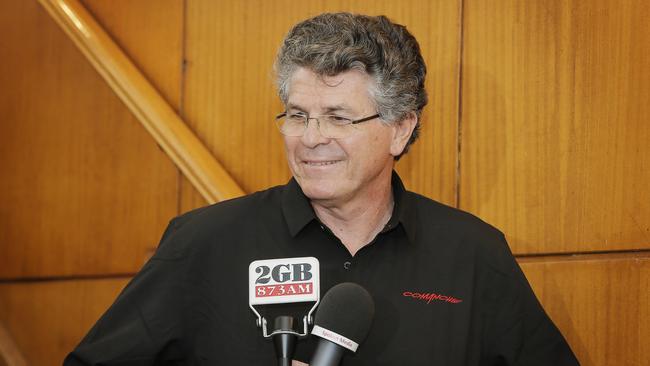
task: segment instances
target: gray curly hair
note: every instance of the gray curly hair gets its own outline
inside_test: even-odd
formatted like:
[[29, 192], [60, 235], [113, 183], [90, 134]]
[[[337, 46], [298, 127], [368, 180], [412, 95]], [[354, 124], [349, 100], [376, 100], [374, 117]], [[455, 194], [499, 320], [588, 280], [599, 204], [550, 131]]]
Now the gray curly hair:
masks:
[[286, 104], [290, 79], [297, 68], [304, 67], [321, 76], [334, 76], [349, 70], [360, 70], [368, 74], [375, 81], [369, 91], [376, 105], [377, 111], [383, 121], [388, 123], [404, 120], [411, 112], [416, 114], [418, 122], [406, 146], [397, 159], [407, 152], [410, 146], [419, 136], [421, 111], [427, 103], [427, 94], [424, 87], [426, 72], [426, 66], [420, 52], [418, 42], [405, 26], [393, 23], [386, 16], [370, 16], [345, 13], [325, 13], [298, 23], [287, 34], [279, 51], [274, 65], [277, 78], [276, 82], [281, 100]]

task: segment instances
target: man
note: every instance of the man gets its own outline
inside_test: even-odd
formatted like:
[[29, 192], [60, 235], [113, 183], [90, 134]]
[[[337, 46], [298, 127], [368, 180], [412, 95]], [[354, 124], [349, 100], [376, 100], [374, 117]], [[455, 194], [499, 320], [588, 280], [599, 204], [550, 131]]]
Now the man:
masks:
[[[416, 40], [405, 28], [384, 18], [341, 13], [323, 14], [296, 25], [285, 38], [276, 62], [279, 94], [286, 108], [276, 121], [285, 141], [286, 156], [294, 178], [286, 185], [190, 212], [171, 221], [157, 252], [66, 360], [65, 365], [134, 365], [177, 364], [270, 365], [276, 362], [272, 343], [264, 339], [248, 306], [248, 263], [261, 259], [314, 256], [320, 261], [322, 294], [339, 282], [358, 282], [372, 294], [377, 311], [368, 337], [356, 354], [344, 356], [343, 365], [573, 365], [578, 364], [566, 342], [541, 308], [500, 232], [470, 215], [405, 190], [393, 167], [417, 137], [421, 112], [427, 101], [424, 85], [426, 70]], [[298, 343], [295, 359], [307, 363], [314, 349], [313, 338]]]

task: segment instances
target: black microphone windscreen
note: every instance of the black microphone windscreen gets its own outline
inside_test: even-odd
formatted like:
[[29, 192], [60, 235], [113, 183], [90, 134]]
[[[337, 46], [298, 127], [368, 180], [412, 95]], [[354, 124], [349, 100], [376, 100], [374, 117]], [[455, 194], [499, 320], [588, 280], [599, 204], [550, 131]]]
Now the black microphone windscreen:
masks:
[[358, 344], [362, 342], [368, 334], [374, 315], [375, 308], [373, 299], [366, 289], [355, 283], [342, 283], [332, 287], [323, 297], [316, 313], [314, 324], [318, 326], [348, 338]]

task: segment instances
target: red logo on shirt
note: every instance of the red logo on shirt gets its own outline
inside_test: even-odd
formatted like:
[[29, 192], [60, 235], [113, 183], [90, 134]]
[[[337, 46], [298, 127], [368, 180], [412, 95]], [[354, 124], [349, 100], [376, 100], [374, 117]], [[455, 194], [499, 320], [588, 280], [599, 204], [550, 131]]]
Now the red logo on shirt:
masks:
[[450, 296], [443, 295], [434, 293], [423, 293], [406, 291], [401, 295], [408, 297], [425, 301], [426, 301], [428, 305], [431, 301], [436, 300], [455, 304], [463, 301], [463, 300]]

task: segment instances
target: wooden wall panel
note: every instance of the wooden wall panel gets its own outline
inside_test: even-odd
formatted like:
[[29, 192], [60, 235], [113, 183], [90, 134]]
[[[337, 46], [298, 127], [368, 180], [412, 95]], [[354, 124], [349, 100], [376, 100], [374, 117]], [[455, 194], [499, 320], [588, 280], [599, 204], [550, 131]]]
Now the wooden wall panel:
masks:
[[[420, 41], [429, 71], [427, 86], [431, 99], [424, 116], [424, 135], [398, 167], [409, 188], [452, 205], [458, 193], [461, 207], [479, 215], [504, 230], [517, 253], [564, 252], [650, 248], [650, 191], [650, 128], [645, 120], [650, 111], [650, 46], [649, 6], [640, 0], [625, 2], [601, 0], [585, 4], [575, 1], [465, 1], [461, 102], [458, 97], [461, 2], [413, 0], [405, 2], [318, 1], [292, 2], [186, 0], [164, 0], [128, 1], [82, 0], [248, 192], [283, 183], [289, 178], [280, 137], [272, 123], [272, 116], [283, 108], [275, 95], [271, 65], [280, 40], [293, 23], [321, 12], [342, 10], [386, 15], [408, 26]], [[0, 278], [135, 272], [155, 245], [168, 219], [181, 211], [205, 204], [185, 179], [178, 193], [178, 171], [37, 3], [0, 1], [0, 54], [0, 113], [0, 170]], [[650, 256], [639, 254], [519, 259], [544, 307], [563, 332], [584, 365], [641, 365], [650, 350], [646, 340], [650, 334]], [[115, 279], [0, 283], [0, 321], [7, 325], [32, 365], [58, 365], [126, 284], [127, 278]], [[456, 191], [457, 136], [461, 127], [460, 192]], [[187, 78], [182, 80], [183, 40], [186, 44]]]
[[504, 230], [517, 253], [572, 252], [650, 248], [650, 158], [650, 71], [650, 3], [642, 0], [625, 1], [605, 0], [591, 2], [548, 0], [491, 2], [467, 0], [464, 7], [464, 33], [463, 37], [460, 207], [475, 213]]
[[31, 282], [0, 284], [0, 320], [8, 329], [17, 345], [30, 365], [61, 365], [63, 359], [76, 345], [105, 311], [128, 281], [128, 277], [115, 279]]
[[[0, 42], [3, 56], [0, 65], [0, 108], [2, 115], [0, 126], [0, 215], [0, 278], [106, 273], [128, 273], [136, 271], [142, 264], [147, 250], [155, 246], [168, 221], [177, 211], [177, 170], [146, 132], [44, 10], [34, 1], [3, 2], [0, 14]], [[153, 17], [146, 13], [140, 15], [143, 24]]]
[[183, 0], [81, 0], [88, 10], [149, 80], [162, 94], [170, 105], [178, 111], [180, 106], [181, 96], [183, 44], [183, 27], [184, 13]]
[[[369, 2], [353, 1], [274, 1], [225, 1], [221, 2], [189, 0], [187, 6], [187, 75], [184, 99], [186, 120], [245, 190], [249, 192], [286, 182], [290, 175], [284, 157], [282, 140], [273, 123], [273, 117], [283, 109], [276, 94], [273, 82], [272, 63], [282, 38], [293, 24], [308, 17], [327, 11], [348, 11], [372, 14], [384, 14], [407, 26], [418, 38], [429, 68], [427, 87], [430, 94], [430, 104], [424, 112], [422, 137], [398, 166], [409, 188], [452, 205], [455, 199], [456, 129], [459, 35], [459, 7], [457, 2], [415, 0], [406, 2], [382, 1]], [[182, 211], [205, 203], [185, 181], [183, 185]]]
[[589, 255], [573, 257], [560, 257], [548, 260], [521, 260], [521, 265], [544, 308], [558, 326], [568, 341], [583, 366], [600, 365], [634, 366], [647, 364], [649, 347], [647, 341], [650, 337], [650, 253], [633, 255]]

